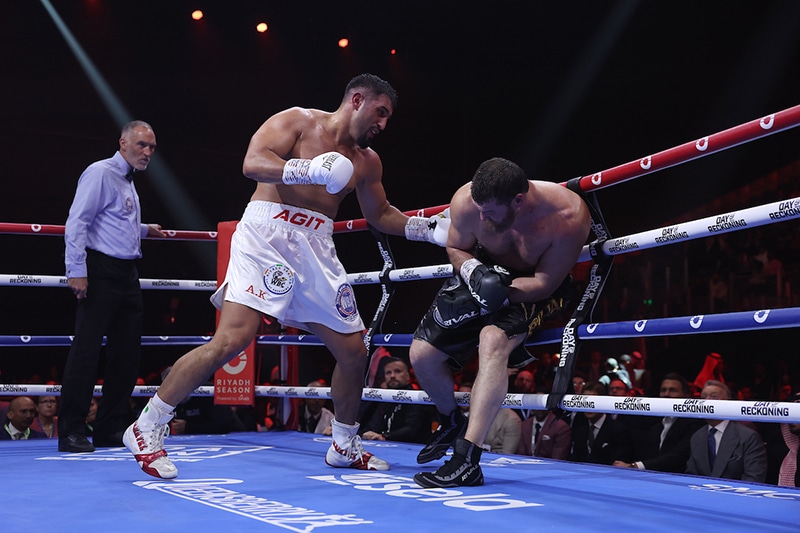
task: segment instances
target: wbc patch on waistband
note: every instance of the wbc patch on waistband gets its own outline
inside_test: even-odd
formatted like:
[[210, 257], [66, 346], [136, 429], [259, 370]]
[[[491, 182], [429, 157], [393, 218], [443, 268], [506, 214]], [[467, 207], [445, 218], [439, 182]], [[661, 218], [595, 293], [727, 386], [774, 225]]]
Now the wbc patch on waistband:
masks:
[[336, 306], [337, 311], [342, 318], [348, 321], [354, 321], [358, 315], [353, 290], [351, 284], [343, 284], [337, 289]]
[[263, 277], [263, 281], [266, 288], [271, 293], [279, 295], [285, 294], [291, 290], [294, 284], [295, 277], [292, 271], [288, 266], [281, 264], [275, 264], [266, 270]]

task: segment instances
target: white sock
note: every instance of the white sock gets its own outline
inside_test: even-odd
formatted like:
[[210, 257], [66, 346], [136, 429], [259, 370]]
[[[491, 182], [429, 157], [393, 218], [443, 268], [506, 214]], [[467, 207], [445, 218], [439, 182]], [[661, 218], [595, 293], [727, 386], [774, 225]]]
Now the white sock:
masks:
[[354, 425], [349, 425], [339, 422], [334, 418], [332, 421], [332, 437], [335, 443], [341, 448], [348, 447], [353, 436], [357, 434], [360, 425], [358, 422]]
[[155, 426], [167, 424], [174, 417], [174, 406], [171, 406], [160, 399], [156, 393], [148, 402], [139, 417], [138, 423], [139, 428], [143, 430], [152, 430]]

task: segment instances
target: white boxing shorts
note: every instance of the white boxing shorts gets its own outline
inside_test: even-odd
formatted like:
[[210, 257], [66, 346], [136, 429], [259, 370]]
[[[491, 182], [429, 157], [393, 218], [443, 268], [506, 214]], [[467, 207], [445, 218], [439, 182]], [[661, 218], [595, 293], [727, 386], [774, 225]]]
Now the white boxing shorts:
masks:
[[224, 282], [211, 297], [211, 302], [220, 310], [224, 300], [241, 304], [275, 318], [283, 325], [308, 330], [307, 324], [318, 323], [340, 333], [351, 333], [363, 331], [364, 325], [357, 309], [354, 293], [343, 266], [338, 259], [333, 240], [333, 220], [317, 212], [288, 205], [262, 201], [252, 201], [248, 205], [232, 236], [229, 264]]

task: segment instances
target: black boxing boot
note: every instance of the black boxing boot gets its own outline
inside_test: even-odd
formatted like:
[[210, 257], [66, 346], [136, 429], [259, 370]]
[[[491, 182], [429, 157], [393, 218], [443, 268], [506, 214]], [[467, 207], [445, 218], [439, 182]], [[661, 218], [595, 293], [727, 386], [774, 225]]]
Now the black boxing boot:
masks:
[[435, 472], [424, 472], [414, 475], [415, 482], [424, 488], [448, 488], [462, 486], [481, 486], [485, 481], [479, 464], [482, 451], [480, 447], [465, 439], [459, 439], [455, 442], [453, 456]]
[[423, 464], [443, 457], [456, 440], [463, 437], [466, 431], [468, 421], [463, 415], [460, 409], [457, 406], [454, 411], [449, 416], [443, 417], [440, 414], [440, 425], [432, 435], [428, 443], [419, 453], [417, 459], [418, 464]]

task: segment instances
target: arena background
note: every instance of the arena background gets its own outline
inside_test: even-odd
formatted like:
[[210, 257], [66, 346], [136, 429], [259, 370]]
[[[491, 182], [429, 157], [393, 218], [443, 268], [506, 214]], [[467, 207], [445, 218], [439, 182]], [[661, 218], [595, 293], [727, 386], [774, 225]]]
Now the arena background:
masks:
[[[374, 146], [383, 159], [387, 197], [402, 210], [444, 204], [484, 159], [499, 155], [519, 162], [533, 178], [560, 182], [619, 164], [800, 104], [800, 4], [792, 1], [635, 1], [493, 2], [471, 7], [462, 2], [331, 2], [32, 0], [0, 3], [0, 45], [3, 55], [0, 160], [3, 174], [0, 217], [5, 222], [64, 224], [78, 176], [90, 162], [113, 155], [120, 130], [104, 94], [83, 68], [45, 6], [51, 4], [110, 90], [131, 116], [152, 123], [160, 146], [149, 171], [137, 180], [145, 220], [172, 229], [215, 229], [217, 221], [238, 219], [254, 187], [240, 172], [249, 137], [270, 114], [294, 105], [334, 110], [350, 77], [366, 70], [385, 77], [400, 91], [400, 106]], [[599, 192], [598, 196], [612, 233], [622, 235], [797, 195], [799, 131], [793, 130]], [[701, 242], [617, 258], [614, 275], [605, 289], [598, 321], [710, 312], [704, 291], [714, 255]], [[797, 329], [684, 338], [612, 341], [585, 346], [610, 356], [645, 347], [655, 373], [676, 367], [691, 377], [709, 350], [718, 351], [744, 377], [754, 361], [787, 358], [797, 369]], [[1, 287], [0, 334], [71, 334], [75, 302], [67, 290]], [[205, 293], [147, 291], [145, 335], [212, 333], [215, 315]], [[214, 244], [146, 241], [140, 271], [143, 278], [214, 279]], [[63, 275], [63, 241], [59, 238], [3, 235], [0, 272]], [[2, 348], [0, 381], [14, 383], [37, 374], [42, 381], [58, 377], [67, 348]], [[783, 260], [793, 292], [781, 299], [767, 291], [748, 308], [796, 306], [800, 279], [796, 221], [769, 226], [762, 233], [785, 246]], [[386, 331], [410, 333], [429, 302], [418, 293], [404, 295], [401, 287], [386, 319]], [[381, 263], [360, 234], [339, 237], [340, 255], [351, 272], [378, 269]], [[392, 239], [399, 267], [446, 262], [442, 249]], [[307, 348], [301, 381], [330, 370], [331, 361], [321, 349]], [[183, 353], [182, 347], [145, 349], [143, 376]], [[377, 300], [374, 288], [361, 287], [357, 293], [363, 316], [370, 318]], [[342, 207], [339, 219], [361, 217], [353, 194]], [[756, 229], [731, 234], [728, 240], [744, 247]], [[673, 265], [671, 286], [665, 286], [664, 265]], [[192, 9], [206, 12], [200, 23], [190, 19]], [[254, 31], [260, 21], [270, 24], [265, 35]], [[633, 304], [618, 306], [624, 288]], [[348, 49], [336, 47], [341, 36], [351, 39]], [[438, 281], [420, 284], [433, 295]]]

